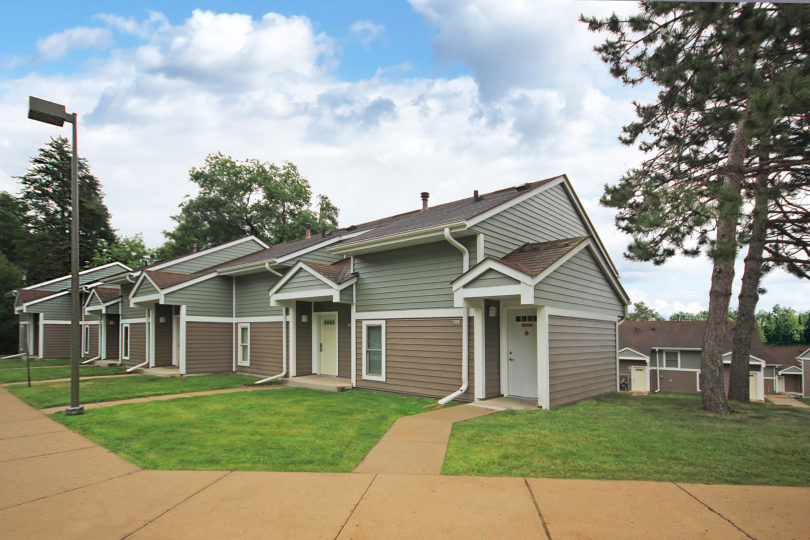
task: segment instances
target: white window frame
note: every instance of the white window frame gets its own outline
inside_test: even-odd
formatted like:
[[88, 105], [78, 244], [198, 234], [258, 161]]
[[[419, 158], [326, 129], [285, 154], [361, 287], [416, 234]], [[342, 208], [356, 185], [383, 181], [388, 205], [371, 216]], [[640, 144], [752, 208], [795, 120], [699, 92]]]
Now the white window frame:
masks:
[[[663, 352], [663, 357], [664, 369], [680, 369], [681, 367], [680, 350], [665, 350], [661, 352]], [[669, 366], [667, 363], [667, 354], [676, 354], [676, 366]]]
[[[237, 365], [245, 367], [250, 366], [250, 323], [239, 323], [237, 326]], [[242, 343], [242, 329], [247, 328], [247, 339], [246, 343]], [[247, 360], [245, 361], [243, 353], [243, 346], [247, 345]]]
[[[382, 382], [386, 381], [386, 320], [364, 320], [362, 324], [362, 379]], [[377, 326], [381, 327], [381, 375], [367, 374], [367, 328], [370, 326]]]
[[131, 332], [130, 323], [122, 323], [121, 326], [121, 355], [123, 360], [129, 360], [131, 351], [130, 350]]
[[82, 331], [82, 353], [86, 355], [90, 353], [90, 325], [84, 323]]

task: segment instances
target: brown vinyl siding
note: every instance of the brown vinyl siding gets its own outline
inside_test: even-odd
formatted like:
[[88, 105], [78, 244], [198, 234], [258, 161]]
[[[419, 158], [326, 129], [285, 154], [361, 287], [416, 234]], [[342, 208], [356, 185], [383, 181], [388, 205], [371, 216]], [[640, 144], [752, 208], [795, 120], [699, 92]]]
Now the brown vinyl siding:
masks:
[[616, 332], [615, 323], [609, 321], [551, 316], [549, 320], [549, 377], [550, 407], [555, 408], [584, 399], [616, 391]]
[[801, 393], [803, 388], [801, 387], [802, 379], [801, 375], [797, 374], [783, 374], [784, 380], [784, 386], [785, 392]]
[[229, 323], [187, 322], [186, 327], [186, 374], [233, 372], [233, 325]]
[[[119, 328], [120, 330], [119, 321], [120, 317], [117, 315], [110, 315], [108, 314], [106, 318], [106, 350], [105, 354], [107, 359], [119, 359]], [[110, 324], [111, 321], [114, 324]]]
[[[167, 305], [155, 305], [155, 358], [154, 365], [157, 367], [172, 365], [173, 329], [173, 306]], [[160, 322], [160, 317], [164, 317], [164, 322]]]
[[250, 366], [237, 366], [238, 371], [265, 377], [280, 374], [283, 368], [282, 322], [265, 322], [257, 323], [250, 323]]
[[146, 323], [130, 323], [130, 350], [129, 359], [121, 361], [126, 365], [131, 366], [143, 363], [146, 359]]
[[[82, 348], [82, 358], [86, 359], [93, 358], [99, 355], [99, 325], [97, 324], [86, 325], [89, 326], [89, 353], [84, 353]], [[84, 329], [81, 330], [84, 332]]]
[[660, 392], [687, 393], [698, 393], [697, 371], [678, 371], [674, 370], [660, 369], [653, 373], [651, 378], [654, 381], [657, 375], [660, 387], [653, 387], [654, 390], [660, 388]]
[[70, 358], [70, 325], [66, 324], [48, 324], [46, 319], [43, 332], [43, 358]]
[[776, 393], [776, 386], [775, 382], [776, 382], [775, 378], [764, 378], [764, 394], [772, 394]]
[[[296, 319], [296, 376], [308, 375], [312, 375], [312, 326], [313, 322], [311, 302], [296, 302], [296, 309], [295, 313]], [[306, 314], [308, 318], [308, 322], [302, 324], [301, 317]]]
[[[424, 319], [390, 319], [386, 321], [385, 365], [386, 382], [363, 379], [362, 368], [362, 320], [357, 320], [357, 361], [357, 387], [361, 388], [424, 396], [435, 398], [441, 398], [458, 390], [461, 385], [462, 328], [454, 322], [461, 318], [449, 319], [428, 318]], [[469, 331], [468, 390], [457, 399], [464, 401], [473, 401], [473, 390], [473, 338], [472, 317], [469, 317]]]
[[[485, 300], [484, 307], [484, 349], [485, 361], [485, 398], [496, 397], [502, 395], [500, 380], [500, 301]], [[494, 317], [490, 317], [488, 312], [491, 305], [497, 308], [497, 315]]]

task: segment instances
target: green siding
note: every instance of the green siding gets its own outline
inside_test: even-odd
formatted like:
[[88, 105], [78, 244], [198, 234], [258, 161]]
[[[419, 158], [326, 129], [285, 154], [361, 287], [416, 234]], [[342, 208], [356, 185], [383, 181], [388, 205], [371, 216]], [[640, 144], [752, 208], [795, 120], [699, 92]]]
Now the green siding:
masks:
[[299, 260], [305, 260], [325, 264], [332, 264], [343, 259], [344, 255], [337, 255], [330, 253], [326, 248], [322, 248], [307, 253], [284, 263], [292, 265]]
[[355, 285], [351, 285], [343, 289], [340, 293], [340, 303], [346, 303], [351, 304], [353, 301], [353, 292]]
[[93, 295], [90, 301], [87, 305], [87, 307], [91, 307], [98, 306], [102, 305], [102, 303], [97, 295], [93, 294]]
[[680, 367], [683, 369], [701, 369], [701, 352], [697, 351], [680, 351], [680, 358], [681, 362]]
[[624, 315], [624, 306], [607, 279], [588, 248], [585, 248], [535, 286], [535, 298], [537, 304], [579, 311], [591, 311], [605, 313], [618, 316]]
[[225, 248], [209, 253], [202, 252], [200, 255], [192, 259], [171, 264], [165, 267], [160, 268], [161, 271], [180, 273], [193, 273], [264, 249], [263, 247], [254, 241], [248, 241], [237, 245]]
[[142, 307], [130, 307], [129, 300], [129, 295], [134, 285], [132, 284], [121, 284], [122, 298], [121, 303], [122, 319], [141, 319], [145, 317], [145, 309]]
[[277, 292], [282, 293], [303, 291], [320, 290], [330, 287], [328, 285], [318, 278], [314, 276], [306, 270], [300, 268], [293, 277], [282, 286]]
[[494, 270], [488, 270], [473, 280], [464, 287], [467, 288], [475, 288], [500, 286], [515, 285], [519, 283], [518, 281], [501, 273]]
[[164, 304], [187, 305], [187, 315], [195, 316], [232, 317], [233, 290], [231, 277], [222, 277], [218, 276], [165, 295]]
[[563, 185], [556, 185], [475, 225], [472, 230], [485, 233], [485, 256], [500, 258], [526, 243], [541, 242], [587, 235], [587, 231]]
[[[357, 311], [421, 309], [453, 308], [453, 297], [451, 284], [462, 272], [462, 256], [461, 251], [444, 241], [429, 244], [409, 247], [378, 253], [355, 256], [355, 270], [358, 274], [357, 291]], [[471, 252], [471, 265], [474, 258], [474, 251], [475, 238], [466, 238], [463, 242]]]
[[145, 277], [141, 282], [137, 289], [135, 293], [135, 297], [138, 297], [150, 295], [157, 294], [158, 292], [150, 281]]
[[47, 320], [71, 320], [71, 294], [66, 294], [58, 297], [42, 301], [27, 307], [27, 312], [40, 313], [44, 315]]
[[119, 314], [120, 312], [120, 308], [121, 302], [120, 302], [113, 304], [106, 307], [106, 313], [109, 314]]
[[281, 315], [281, 309], [277, 307], [271, 307], [269, 301], [269, 291], [277, 282], [279, 278], [267, 272], [254, 274], [236, 277], [236, 317], [249, 317]]

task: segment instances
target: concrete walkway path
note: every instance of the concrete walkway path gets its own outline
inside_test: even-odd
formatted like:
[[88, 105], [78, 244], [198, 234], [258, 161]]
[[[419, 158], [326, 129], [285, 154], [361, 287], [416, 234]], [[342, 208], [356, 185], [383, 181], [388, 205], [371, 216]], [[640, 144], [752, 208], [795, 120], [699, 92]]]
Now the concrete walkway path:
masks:
[[3, 538], [49, 539], [192, 538], [378, 538], [478, 538], [599, 539], [640, 538], [773, 539], [810, 537], [810, 488], [541, 479], [458, 477], [429, 475], [345, 474], [210, 471], [154, 471], [140, 469], [76, 434], [0, 389], [0, 521]]
[[810, 408], [810, 406], [794, 398], [785, 396], [766, 396], [766, 399], [776, 405], [789, 406], [800, 408]]
[[[155, 395], [112, 401], [82, 404], [85, 409], [103, 408], [117, 405], [146, 402], [151, 401], [159, 401], [210, 395], [239, 392], [264, 390], [277, 388], [281, 388], [283, 385], [262, 385], [258, 386], [242, 387], [178, 393]], [[65, 410], [66, 406], [60, 406], [41, 409], [42, 413], [48, 415]]]
[[476, 407], [470, 404], [466, 404], [399, 418], [380, 440], [354, 469], [355, 473], [434, 474], [440, 474], [452, 429], [454, 423], [497, 412], [498, 411]]

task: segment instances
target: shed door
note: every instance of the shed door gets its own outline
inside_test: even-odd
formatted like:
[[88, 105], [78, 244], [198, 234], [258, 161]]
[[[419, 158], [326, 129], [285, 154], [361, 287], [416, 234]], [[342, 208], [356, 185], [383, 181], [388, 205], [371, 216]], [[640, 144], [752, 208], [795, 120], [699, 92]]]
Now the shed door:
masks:
[[537, 351], [537, 310], [515, 310], [508, 313], [508, 367], [509, 395], [530, 398], [537, 398], [538, 394]]
[[642, 391], [646, 391], [646, 368], [640, 366], [631, 368], [632, 382], [632, 390], [640, 392]]
[[320, 315], [319, 338], [320, 342], [319, 347], [320, 353], [320, 374], [337, 376], [337, 314]]
[[752, 400], [760, 399], [760, 396], [758, 394], [758, 373], [749, 373], [749, 399], [754, 399]]

